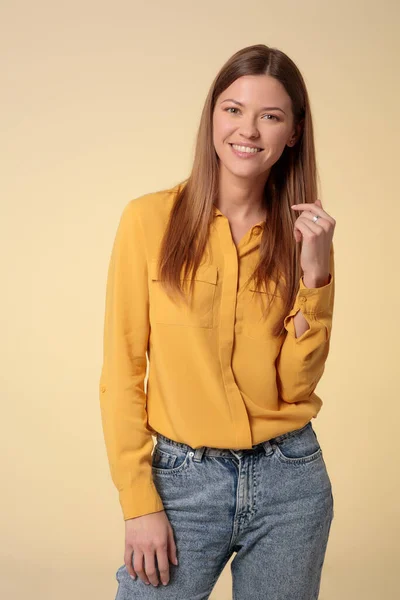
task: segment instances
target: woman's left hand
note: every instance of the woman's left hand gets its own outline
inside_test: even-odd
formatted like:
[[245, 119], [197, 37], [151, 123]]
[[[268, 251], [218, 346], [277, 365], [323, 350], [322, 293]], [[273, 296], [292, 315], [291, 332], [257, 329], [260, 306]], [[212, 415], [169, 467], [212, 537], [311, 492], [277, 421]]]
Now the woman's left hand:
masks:
[[[294, 224], [294, 235], [296, 242], [303, 241], [301, 252], [301, 267], [305, 275], [316, 278], [321, 277], [326, 277], [330, 270], [330, 250], [336, 222], [322, 207], [321, 201], [318, 198], [315, 203], [305, 203], [294, 205], [290, 208], [302, 212]], [[316, 223], [312, 220], [315, 215], [321, 216]]]

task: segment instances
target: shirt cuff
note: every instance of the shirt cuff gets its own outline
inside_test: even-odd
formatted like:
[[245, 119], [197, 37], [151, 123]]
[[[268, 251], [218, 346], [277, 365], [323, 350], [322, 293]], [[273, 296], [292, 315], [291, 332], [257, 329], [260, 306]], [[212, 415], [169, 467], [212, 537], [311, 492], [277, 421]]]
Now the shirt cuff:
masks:
[[124, 520], [126, 520], [147, 514], [164, 510], [163, 502], [152, 480], [150, 481], [144, 481], [135, 485], [135, 489], [130, 488], [119, 491], [119, 498]]
[[293, 308], [284, 320], [284, 328], [295, 338], [294, 322], [292, 318], [296, 315], [299, 310], [305, 315], [309, 315], [311, 322], [314, 317], [325, 315], [331, 315], [333, 302], [334, 282], [334, 277], [331, 273], [329, 283], [324, 286], [316, 288], [310, 288], [306, 287], [303, 280], [303, 275], [300, 279], [300, 284]]

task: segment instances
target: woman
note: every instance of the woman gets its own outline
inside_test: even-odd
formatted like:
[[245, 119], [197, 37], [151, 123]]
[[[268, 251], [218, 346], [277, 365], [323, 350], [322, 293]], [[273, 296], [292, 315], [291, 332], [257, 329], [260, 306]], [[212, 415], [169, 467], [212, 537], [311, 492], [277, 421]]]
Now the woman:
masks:
[[[314, 391], [322, 375], [329, 349], [334, 297], [333, 235], [335, 223], [317, 198], [316, 165], [311, 114], [306, 87], [298, 68], [282, 51], [259, 44], [236, 52], [220, 70], [212, 85], [203, 109], [191, 177], [175, 187], [130, 200], [122, 214], [111, 255], [107, 284], [104, 336], [104, 358], [100, 384], [100, 395], [103, 429], [112, 478], [117, 488], [126, 528], [124, 563], [117, 571], [117, 600], [157, 598], [198, 600], [207, 599], [232, 553], [233, 597], [240, 600], [311, 600], [317, 598], [333, 511], [332, 487], [311, 419], [316, 417], [323, 403]], [[147, 359], [150, 367], [145, 391]]]

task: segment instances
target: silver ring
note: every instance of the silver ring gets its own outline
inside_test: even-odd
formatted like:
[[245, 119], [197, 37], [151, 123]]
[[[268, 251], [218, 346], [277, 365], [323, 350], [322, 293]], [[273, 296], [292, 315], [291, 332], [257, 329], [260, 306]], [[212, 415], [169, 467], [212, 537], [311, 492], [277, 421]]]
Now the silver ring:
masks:
[[314, 217], [312, 219], [315, 224], [320, 217], [320, 215], [314, 215]]

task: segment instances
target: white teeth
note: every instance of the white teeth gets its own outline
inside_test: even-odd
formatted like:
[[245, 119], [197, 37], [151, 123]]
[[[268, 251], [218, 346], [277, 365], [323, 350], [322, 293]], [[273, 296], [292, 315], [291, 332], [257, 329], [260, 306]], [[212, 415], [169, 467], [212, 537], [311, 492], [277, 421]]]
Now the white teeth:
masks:
[[247, 147], [245, 146], [240, 146], [232, 144], [232, 147], [236, 149], [237, 151], [249, 153], [256, 153], [260, 151], [260, 149]]

